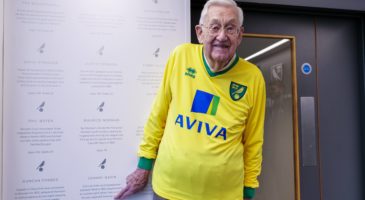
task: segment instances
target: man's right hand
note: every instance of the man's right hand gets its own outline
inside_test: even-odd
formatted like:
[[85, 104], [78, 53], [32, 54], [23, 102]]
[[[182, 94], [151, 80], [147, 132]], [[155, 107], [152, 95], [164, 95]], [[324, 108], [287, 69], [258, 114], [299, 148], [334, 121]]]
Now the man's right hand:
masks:
[[121, 190], [114, 198], [116, 200], [121, 200], [126, 198], [126, 197], [136, 193], [140, 191], [147, 185], [149, 177], [150, 172], [151, 171], [138, 168], [134, 171], [134, 172], [127, 176], [126, 183], [127, 183], [126, 187]]

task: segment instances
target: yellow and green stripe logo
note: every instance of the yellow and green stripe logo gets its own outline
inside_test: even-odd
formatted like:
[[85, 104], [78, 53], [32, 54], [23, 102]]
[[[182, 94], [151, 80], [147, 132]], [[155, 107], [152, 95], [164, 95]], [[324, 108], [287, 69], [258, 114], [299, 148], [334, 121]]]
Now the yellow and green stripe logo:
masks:
[[220, 97], [206, 92], [205, 91], [197, 90], [194, 98], [191, 110], [191, 112], [208, 114], [213, 116], [216, 115], [220, 99]]

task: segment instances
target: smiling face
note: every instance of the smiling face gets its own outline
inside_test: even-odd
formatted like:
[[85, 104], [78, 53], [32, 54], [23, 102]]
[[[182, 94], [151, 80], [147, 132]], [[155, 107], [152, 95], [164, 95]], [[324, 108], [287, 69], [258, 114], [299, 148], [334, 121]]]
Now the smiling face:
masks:
[[[238, 12], [236, 8], [232, 6], [214, 5], [209, 7], [208, 12], [204, 20], [203, 25], [198, 25], [195, 27], [197, 36], [200, 43], [202, 43], [204, 47], [203, 51], [209, 64], [213, 69], [214, 71], [218, 71], [228, 63], [234, 55], [236, 50], [240, 43], [242, 38], [241, 35], [243, 33], [243, 29], [239, 22], [238, 16]], [[236, 29], [232, 33], [232, 28]]]

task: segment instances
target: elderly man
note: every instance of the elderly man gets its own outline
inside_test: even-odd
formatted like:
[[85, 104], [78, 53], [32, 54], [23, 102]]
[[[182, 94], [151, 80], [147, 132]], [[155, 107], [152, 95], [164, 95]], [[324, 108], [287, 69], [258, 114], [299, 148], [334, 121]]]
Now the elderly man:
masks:
[[253, 198], [255, 190], [258, 186], [257, 178], [261, 171], [264, 117], [265, 105], [265, 85], [263, 77], [259, 69], [255, 66], [238, 57], [235, 52], [241, 41], [243, 30], [243, 12], [233, 0], [209, 0], [205, 5], [201, 14], [200, 23], [195, 28], [198, 39], [202, 45], [192, 44], [184, 44], [178, 47], [173, 51], [168, 60], [159, 92], [155, 100], [151, 114], [145, 126], [145, 135], [138, 151], [140, 158], [137, 169], [127, 177], [127, 186], [116, 195], [114, 199], [122, 199], [143, 189], [147, 183], [150, 171], [154, 162], [152, 181], [152, 186], [155, 193], [154, 199], [187, 200], [228, 200], [249, 199]]

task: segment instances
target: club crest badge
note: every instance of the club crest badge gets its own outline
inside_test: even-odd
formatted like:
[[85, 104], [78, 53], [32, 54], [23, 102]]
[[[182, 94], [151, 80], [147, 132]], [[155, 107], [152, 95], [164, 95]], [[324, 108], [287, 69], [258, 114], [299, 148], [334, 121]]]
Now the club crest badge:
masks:
[[242, 85], [234, 82], [231, 82], [230, 87], [230, 98], [231, 96], [232, 100], [237, 101], [242, 98], [245, 94], [247, 90], [247, 86]]

